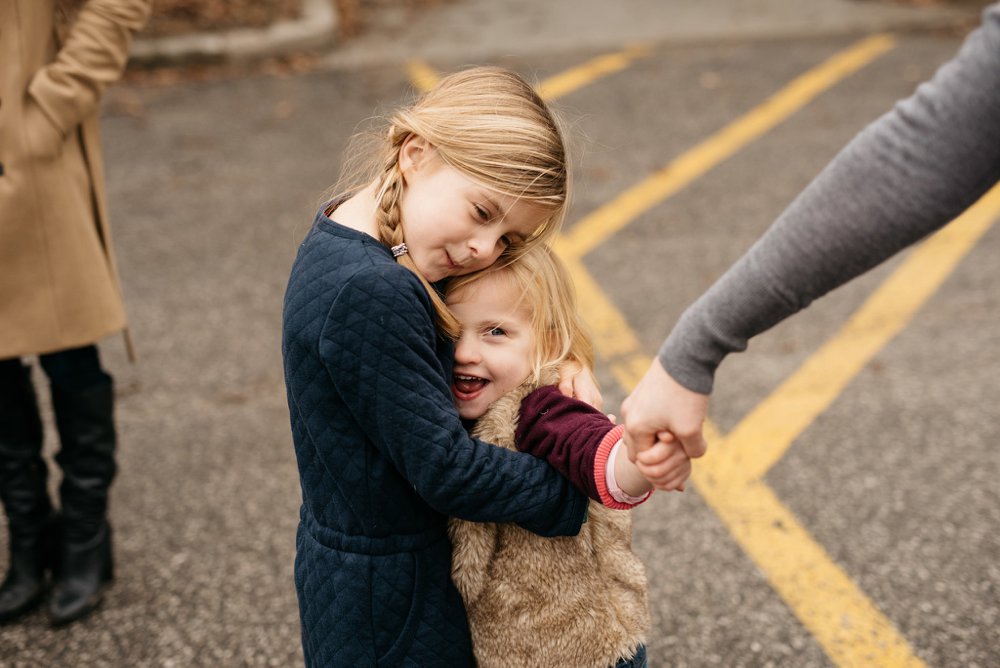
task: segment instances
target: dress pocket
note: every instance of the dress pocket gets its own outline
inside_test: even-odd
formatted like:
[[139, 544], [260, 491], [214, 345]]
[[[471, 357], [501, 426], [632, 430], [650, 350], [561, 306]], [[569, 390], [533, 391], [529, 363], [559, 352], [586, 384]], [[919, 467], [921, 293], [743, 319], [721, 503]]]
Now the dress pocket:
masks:
[[404, 659], [409, 656], [412, 644], [423, 615], [426, 598], [427, 576], [427, 556], [424, 551], [374, 558], [373, 563], [371, 608], [377, 621], [377, 648], [381, 654], [377, 665], [393, 666], [402, 664]]

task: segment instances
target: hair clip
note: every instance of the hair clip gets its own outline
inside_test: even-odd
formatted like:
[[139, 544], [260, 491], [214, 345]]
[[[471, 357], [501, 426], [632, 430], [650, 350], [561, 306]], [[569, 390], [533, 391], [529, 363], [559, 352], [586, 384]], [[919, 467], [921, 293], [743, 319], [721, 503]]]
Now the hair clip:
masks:
[[408, 253], [408, 249], [406, 243], [402, 243], [391, 247], [391, 251], [394, 258], [397, 258]]

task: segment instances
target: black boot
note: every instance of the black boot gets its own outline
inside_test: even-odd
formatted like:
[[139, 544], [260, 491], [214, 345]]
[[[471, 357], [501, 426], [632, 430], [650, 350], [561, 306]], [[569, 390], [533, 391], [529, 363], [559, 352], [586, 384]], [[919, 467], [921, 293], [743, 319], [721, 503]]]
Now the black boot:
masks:
[[10, 622], [33, 609], [41, 600], [46, 590], [46, 577], [56, 553], [54, 542], [56, 529], [46, 484], [47, 468], [42, 456], [42, 429], [29, 369], [17, 359], [0, 361], [0, 486], [0, 494], [9, 524], [10, 566], [0, 589], [0, 623]]
[[48, 587], [47, 575], [53, 569], [58, 549], [58, 518], [53, 515], [45, 523], [45, 527], [40, 534], [26, 537], [11, 533], [10, 568], [0, 590], [0, 625], [12, 622], [36, 608], [41, 601]]
[[113, 577], [111, 530], [107, 520], [108, 491], [116, 471], [115, 454], [116, 435], [113, 420], [113, 390], [110, 376], [103, 383], [80, 390], [71, 391], [52, 385], [53, 405], [62, 448], [55, 458], [63, 470], [63, 480], [60, 487], [63, 527], [59, 569], [56, 576], [50, 608], [52, 624], [59, 625], [77, 620], [94, 610], [100, 604], [104, 587]]
[[82, 618], [98, 607], [102, 600], [104, 586], [113, 579], [113, 568], [111, 528], [106, 522], [98, 533], [85, 542], [70, 542], [64, 541], [59, 570], [53, 591], [50, 606], [50, 616], [52, 624], [57, 626], [67, 624]]

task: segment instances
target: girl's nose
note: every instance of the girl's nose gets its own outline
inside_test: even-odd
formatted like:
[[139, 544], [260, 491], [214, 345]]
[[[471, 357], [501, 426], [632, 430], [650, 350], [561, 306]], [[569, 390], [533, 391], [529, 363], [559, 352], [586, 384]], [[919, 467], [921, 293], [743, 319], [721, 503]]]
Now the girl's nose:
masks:
[[463, 334], [457, 342], [455, 349], [455, 361], [461, 364], [470, 364], [479, 362], [478, 345], [478, 340], [474, 335], [468, 334]]
[[498, 255], [499, 245], [499, 232], [492, 230], [484, 229], [469, 240], [469, 248], [473, 257], [480, 260], [485, 259], [492, 258], [494, 254]]

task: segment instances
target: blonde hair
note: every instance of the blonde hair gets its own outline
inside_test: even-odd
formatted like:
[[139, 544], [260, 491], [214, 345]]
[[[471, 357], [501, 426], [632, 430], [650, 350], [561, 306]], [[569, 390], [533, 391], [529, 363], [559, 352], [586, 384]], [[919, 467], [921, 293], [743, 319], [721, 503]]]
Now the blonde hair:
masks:
[[579, 314], [575, 290], [566, 267], [551, 248], [545, 245], [536, 245], [521, 254], [517, 261], [506, 265], [496, 265], [476, 274], [457, 278], [449, 283], [446, 290], [446, 298], [453, 298], [456, 292], [485, 280], [496, 280], [505, 282], [518, 294], [522, 295], [518, 306], [527, 309], [535, 342], [532, 353], [532, 380], [537, 383], [545, 369], [557, 370], [564, 362], [572, 360], [592, 369], [594, 364], [593, 345], [585, 324]]
[[[375, 130], [378, 143], [372, 151], [353, 151], [365, 162], [348, 166], [348, 178], [355, 180], [350, 185], [344, 177], [338, 187], [344, 193], [374, 183], [377, 203], [376, 224], [380, 241], [392, 247], [405, 242], [399, 203], [405, 183], [399, 168], [400, 151], [407, 138], [416, 135], [430, 143], [444, 162], [478, 183], [505, 195], [529, 202], [548, 213], [537, 230], [523, 243], [513, 244], [503, 251], [496, 264], [507, 265], [532, 246], [547, 242], [560, 230], [569, 198], [569, 163], [560, 125], [551, 110], [527, 82], [514, 72], [498, 67], [474, 67], [443, 77], [436, 87], [411, 104], [388, 116], [388, 126]], [[420, 275], [408, 254], [396, 260], [418, 275], [433, 300], [440, 330], [453, 338], [458, 335], [459, 325], [433, 287]]]

